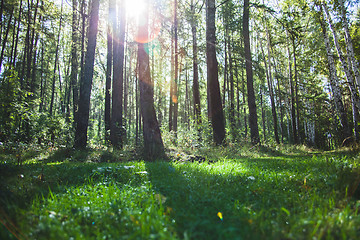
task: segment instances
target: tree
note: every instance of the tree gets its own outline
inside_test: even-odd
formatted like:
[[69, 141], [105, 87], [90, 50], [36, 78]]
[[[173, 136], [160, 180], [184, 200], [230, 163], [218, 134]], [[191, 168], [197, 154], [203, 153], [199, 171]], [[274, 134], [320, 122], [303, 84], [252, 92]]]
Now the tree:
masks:
[[217, 145], [223, 144], [225, 139], [225, 129], [223, 108], [221, 100], [219, 83], [218, 78], [218, 64], [217, 60], [216, 55], [215, 14], [216, 9], [215, 4], [215, 0], [207, 0], [206, 13], [206, 49], [207, 71], [207, 83], [208, 93], [209, 119], [211, 123], [213, 131], [213, 136], [214, 140]]
[[75, 135], [75, 148], [85, 148], [87, 144], [87, 135], [90, 103], [90, 99], [92, 84], [94, 68], [95, 53], [97, 32], [98, 32], [99, 6], [99, 0], [92, 0], [89, 24], [87, 35], [88, 42], [85, 57], [84, 69], [84, 73], [81, 77], [80, 82], [80, 89], [79, 106], [77, 120]]
[[119, 8], [119, 16], [120, 22], [118, 31], [115, 30], [117, 25], [115, 21], [113, 24], [113, 29], [116, 36], [113, 46], [113, 74], [112, 97], [112, 104], [111, 127], [111, 141], [113, 145], [117, 148], [122, 148], [123, 142], [123, 136], [124, 134], [122, 117], [123, 105], [123, 94], [124, 70], [123, 66], [124, 62], [124, 55], [125, 33], [125, 28], [126, 24], [125, 19], [125, 10], [124, 12], [125, 1], [121, 0]]
[[[201, 124], [201, 109], [200, 98], [199, 83], [198, 62], [198, 56], [197, 35], [197, 22], [195, 10], [195, 5], [193, 1], [193, 0], [191, 2], [191, 17], [192, 19], [190, 21], [192, 34], [193, 56], [193, 95], [194, 109], [196, 121], [198, 128]], [[199, 130], [200, 132], [200, 127]]]
[[[140, 17], [139, 21], [139, 25], [137, 38], [138, 44], [139, 77], [140, 101], [140, 109], [142, 117], [143, 123], [144, 152], [144, 157], [151, 162], [157, 158], [162, 158], [164, 155], [164, 147], [158, 123], [156, 116], [154, 105], [154, 96], [153, 83], [151, 79], [150, 70], [149, 57], [148, 53], [149, 48], [148, 37], [148, 30], [149, 14], [147, 10]], [[147, 0], [145, 4], [149, 5], [149, 0]]]
[[77, 29], [79, 21], [78, 20], [77, 6], [78, 0], [73, 0], [72, 19], [72, 35], [71, 56], [71, 71], [70, 75], [71, 83], [73, 94], [73, 116], [75, 124], [77, 122], [76, 117], [78, 109], [78, 100], [79, 96], [78, 89], [78, 31]]
[[351, 136], [346, 113], [342, 99], [342, 95], [341, 90], [338, 84], [339, 82], [336, 69], [332, 52], [326, 26], [325, 26], [323, 13], [322, 10], [322, 6], [320, 5], [319, 17], [318, 17], [322, 30], [324, 41], [326, 51], [327, 55], [329, 75], [331, 88], [333, 93], [334, 101], [337, 113], [338, 113], [339, 118], [342, 129], [342, 139], [344, 139], [350, 136]]
[[[360, 136], [358, 122], [359, 122], [359, 118], [360, 100], [356, 87], [356, 85], [353, 72], [351, 70], [351, 66], [349, 70], [348, 64], [343, 53], [342, 52], [338, 39], [337, 33], [333, 25], [332, 18], [331, 20], [331, 16], [329, 13], [327, 5], [323, 3], [322, 5], [326, 15], [329, 25], [330, 28], [333, 34], [334, 45], [335, 45], [341, 64], [343, 70], [345, 74], [350, 91], [351, 95], [351, 99], [353, 116], [354, 134], [357, 140], [359, 140]], [[349, 59], [351, 63], [350, 56], [349, 58]]]
[[251, 142], [254, 144], [258, 144], [260, 142], [259, 135], [257, 116], [257, 112], [255, 98], [255, 94], [253, 84], [253, 79], [252, 60], [250, 47], [249, 24], [249, 19], [250, 11], [249, 0], [244, 0], [243, 24], [243, 31], [244, 43], [245, 57], [247, 84], [248, 103], [249, 113], [249, 122]]

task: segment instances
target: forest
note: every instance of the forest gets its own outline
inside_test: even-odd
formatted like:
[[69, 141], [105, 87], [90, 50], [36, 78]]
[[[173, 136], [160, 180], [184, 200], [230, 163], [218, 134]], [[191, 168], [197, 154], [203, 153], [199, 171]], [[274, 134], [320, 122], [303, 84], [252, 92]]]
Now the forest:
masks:
[[360, 9], [358, 0], [112, 0], [1, 0], [0, 25], [0, 239], [318, 239], [357, 239], [360, 234], [360, 144]]

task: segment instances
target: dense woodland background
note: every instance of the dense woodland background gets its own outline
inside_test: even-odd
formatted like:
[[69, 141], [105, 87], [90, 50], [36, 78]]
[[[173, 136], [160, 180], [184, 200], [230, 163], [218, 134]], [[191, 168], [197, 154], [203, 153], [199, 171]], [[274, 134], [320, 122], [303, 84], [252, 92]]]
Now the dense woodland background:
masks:
[[340, 145], [347, 138], [359, 140], [360, 78], [359, 70], [360, 50], [360, 13], [357, 1], [285, 0], [280, 1], [190, 0], [139, 0], [135, 1], [95, 0], [1, 0], [0, 59], [0, 143], [5, 144], [33, 144], [83, 147], [104, 144], [120, 148], [129, 145], [143, 145], [151, 158], [163, 153], [164, 145], [176, 144], [192, 147], [210, 143], [231, 144], [236, 142], [305, 144], [311, 147], [330, 149]]

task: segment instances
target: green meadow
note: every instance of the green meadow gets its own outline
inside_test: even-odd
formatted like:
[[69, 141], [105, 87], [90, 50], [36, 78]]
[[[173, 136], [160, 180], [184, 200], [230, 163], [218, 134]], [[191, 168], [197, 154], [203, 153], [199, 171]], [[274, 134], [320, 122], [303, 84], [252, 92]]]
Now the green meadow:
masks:
[[360, 192], [358, 186], [360, 179], [359, 155], [355, 152], [348, 150], [328, 152], [318, 152], [302, 147], [262, 147], [250, 148], [235, 146], [225, 148], [217, 147], [192, 150], [192, 155], [185, 151], [173, 149], [167, 151], [168, 159], [151, 162], [142, 161], [142, 156], [133, 149], [124, 150], [120, 152], [103, 149], [89, 149], [85, 151], [78, 151], [66, 149], [30, 150], [22, 153], [23, 162], [21, 166], [17, 164], [17, 155], [2, 148], [0, 171], [0, 239], [7, 239], [358, 239], [360, 235]]

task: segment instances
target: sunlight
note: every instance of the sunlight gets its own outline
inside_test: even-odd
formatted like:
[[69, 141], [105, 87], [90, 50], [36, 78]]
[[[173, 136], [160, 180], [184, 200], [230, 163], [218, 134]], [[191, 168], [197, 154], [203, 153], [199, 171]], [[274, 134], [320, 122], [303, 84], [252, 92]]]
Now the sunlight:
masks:
[[126, 12], [130, 20], [131, 19], [137, 19], [145, 10], [145, 4], [144, 0], [126, 0]]

